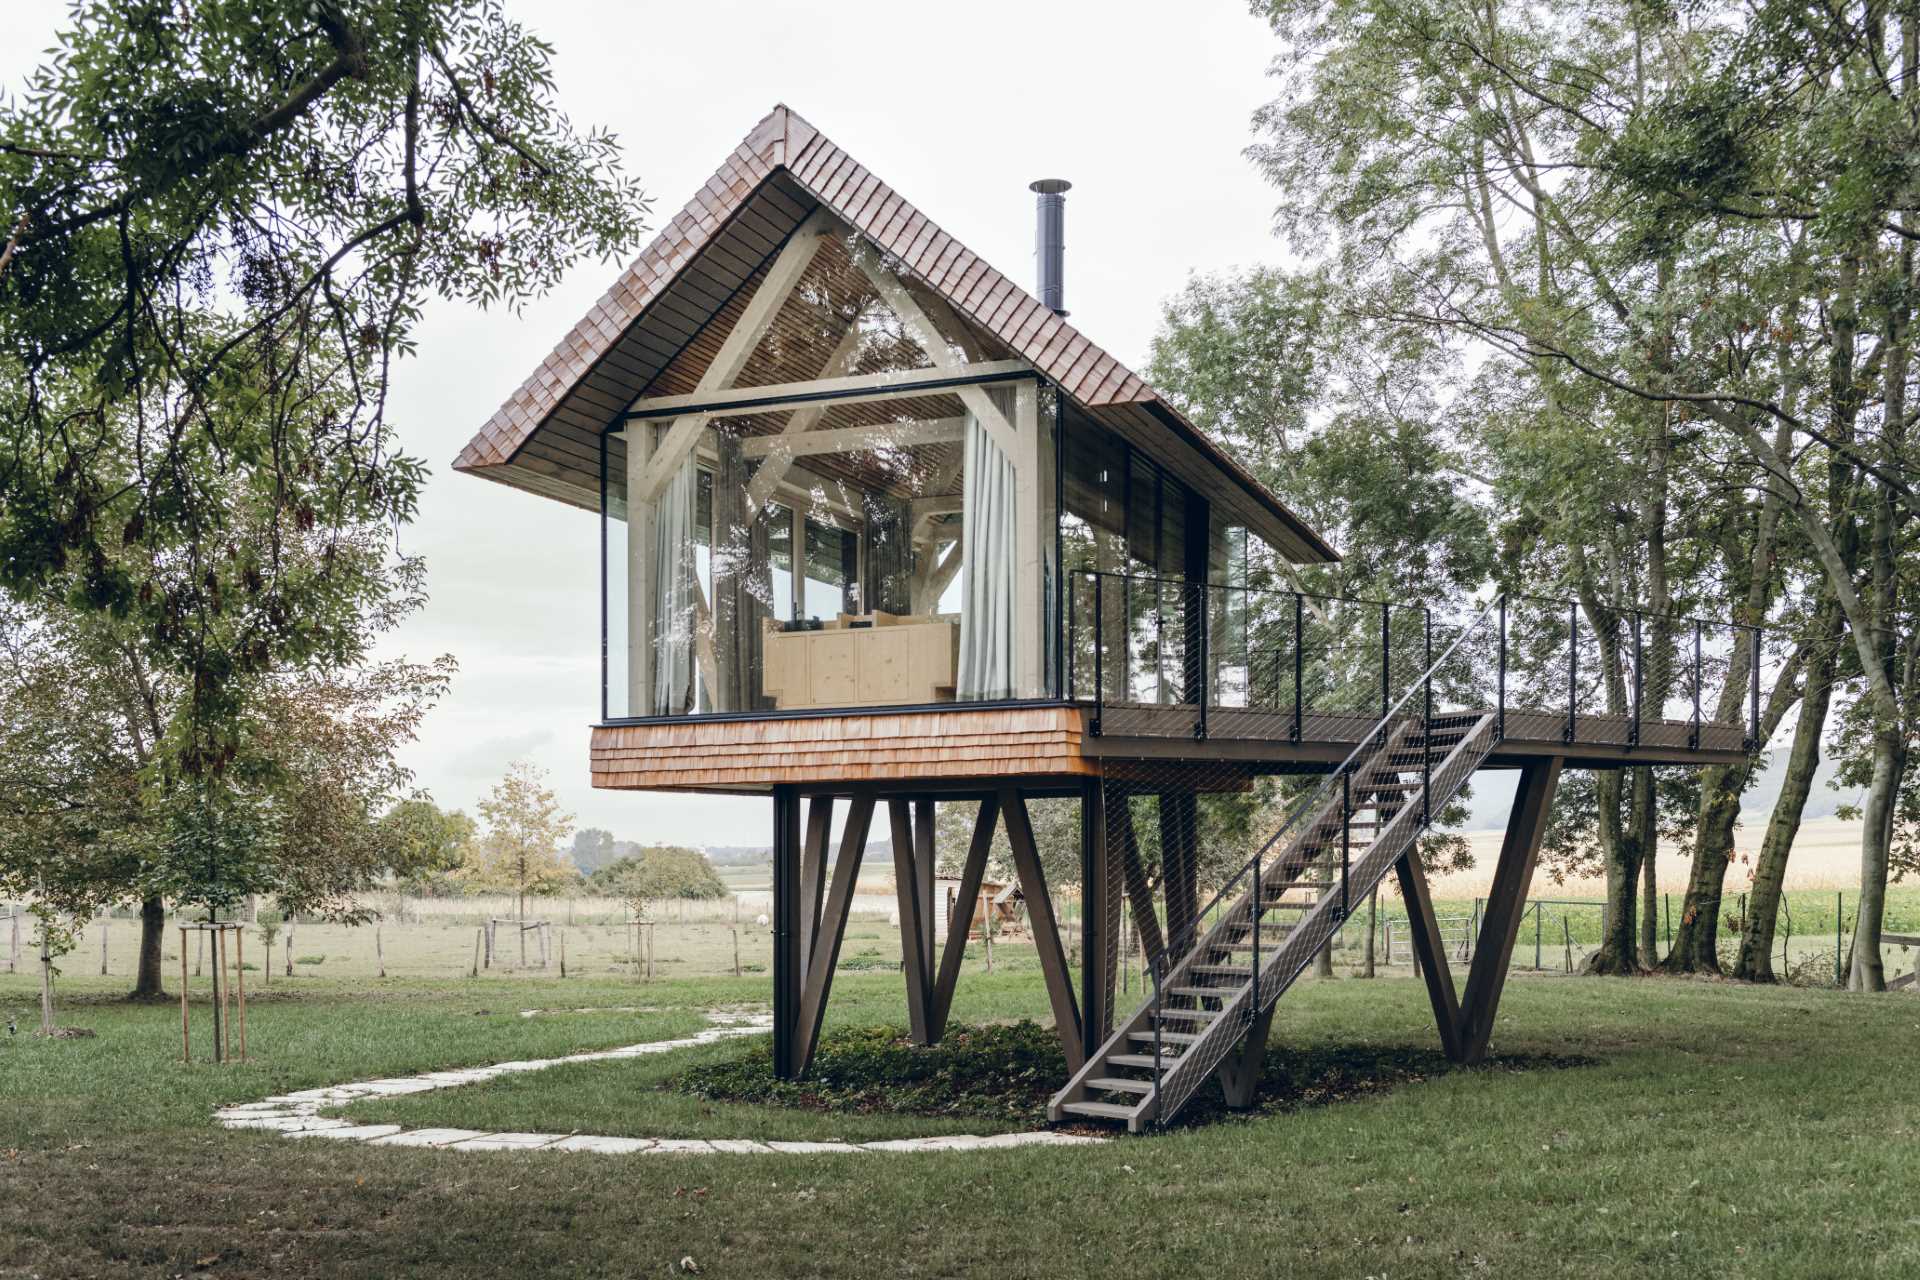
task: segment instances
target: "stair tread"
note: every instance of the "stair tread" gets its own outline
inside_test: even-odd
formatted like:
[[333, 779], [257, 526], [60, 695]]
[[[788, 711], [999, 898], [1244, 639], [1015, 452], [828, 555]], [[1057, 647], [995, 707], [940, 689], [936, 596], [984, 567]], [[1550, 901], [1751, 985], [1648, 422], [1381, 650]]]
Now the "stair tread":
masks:
[[1082, 1101], [1061, 1104], [1061, 1110], [1070, 1113], [1116, 1119], [1131, 1120], [1139, 1114], [1139, 1103], [1131, 1106], [1109, 1103]]
[[1123, 1077], [1103, 1076], [1090, 1078], [1084, 1082], [1088, 1088], [1102, 1091], [1141, 1094], [1152, 1093], [1153, 1081]]
[[1151, 1043], [1158, 1039], [1163, 1043], [1180, 1044], [1189, 1044], [1196, 1043], [1203, 1038], [1200, 1034], [1160, 1031], [1136, 1031], [1128, 1033], [1130, 1039]]
[[1243, 985], [1217, 987], [1179, 986], [1168, 988], [1168, 994], [1188, 997], [1227, 999], [1237, 994], [1243, 989]]
[[1206, 1021], [1219, 1018], [1222, 1011], [1217, 1010], [1164, 1008], [1158, 1014], [1162, 1021], [1172, 1020], [1181, 1021]]
[[[1151, 1054], [1142, 1054], [1115, 1053], [1107, 1056], [1105, 1060], [1107, 1065], [1149, 1070], [1154, 1069], [1155, 1058]], [[1176, 1057], [1161, 1055], [1160, 1062], [1162, 1070], [1175, 1066], [1180, 1060]]]

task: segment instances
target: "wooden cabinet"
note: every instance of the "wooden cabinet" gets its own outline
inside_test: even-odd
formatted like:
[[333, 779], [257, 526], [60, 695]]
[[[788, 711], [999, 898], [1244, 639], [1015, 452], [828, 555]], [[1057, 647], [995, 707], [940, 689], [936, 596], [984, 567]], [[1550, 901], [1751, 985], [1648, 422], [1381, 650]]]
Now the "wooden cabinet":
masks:
[[954, 699], [958, 649], [958, 625], [946, 619], [875, 614], [854, 618], [845, 617], [812, 631], [786, 631], [770, 621], [765, 624], [762, 691], [780, 709], [928, 704]]

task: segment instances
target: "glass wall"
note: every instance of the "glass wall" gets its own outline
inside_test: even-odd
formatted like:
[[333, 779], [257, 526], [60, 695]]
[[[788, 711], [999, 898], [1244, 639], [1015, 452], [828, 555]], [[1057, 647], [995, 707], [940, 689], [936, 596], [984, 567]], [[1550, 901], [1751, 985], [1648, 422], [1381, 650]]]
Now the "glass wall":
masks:
[[811, 710], [1041, 697], [1047, 690], [1055, 558], [1052, 417], [1033, 378], [994, 383], [744, 406], [632, 420], [604, 439], [607, 717]]

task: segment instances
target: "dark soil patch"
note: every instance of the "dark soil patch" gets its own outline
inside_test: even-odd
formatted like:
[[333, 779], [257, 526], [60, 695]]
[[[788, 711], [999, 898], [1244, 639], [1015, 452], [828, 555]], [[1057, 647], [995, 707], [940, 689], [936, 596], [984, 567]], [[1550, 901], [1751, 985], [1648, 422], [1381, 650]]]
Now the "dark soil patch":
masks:
[[[791, 1107], [830, 1113], [978, 1117], [1016, 1125], [1045, 1125], [1047, 1102], [1068, 1073], [1054, 1032], [1028, 1020], [1012, 1024], [950, 1027], [939, 1046], [919, 1048], [897, 1027], [842, 1029], [824, 1033], [807, 1080], [781, 1081], [773, 1075], [771, 1045], [764, 1041], [727, 1060], [694, 1067], [661, 1083], [661, 1089], [711, 1100]], [[1355, 1100], [1458, 1071], [1519, 1072], [1595, 1065], [1595, 1059], [1553, 1054], [1501, 1055], [1471, 1068], [1453, 1064], [1436, 1050], [1392, 1047], [1331, 1047], [1269, 1052], [1254, 1111], [1229, 1112], [1216, 1085], [1209, 1083], [1182, 1111], [1173, 1126], [1186, 1127]]]

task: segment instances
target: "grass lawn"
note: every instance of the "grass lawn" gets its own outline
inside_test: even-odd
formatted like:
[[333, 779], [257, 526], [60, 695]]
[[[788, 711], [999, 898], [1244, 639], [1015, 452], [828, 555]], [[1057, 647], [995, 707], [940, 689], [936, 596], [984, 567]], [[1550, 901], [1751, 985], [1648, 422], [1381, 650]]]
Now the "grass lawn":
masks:
[[[116, 980], [69, 980], [62, 1022], [94, 1029], [95, 1039], [46, 1042], [23, 1034], [0, 1044], [0, 1276], [154, 1274], [313, 1276], [665, 1275], [690, 1256], [704, 1275], [1287, 1276], [1909, 1276], [1920, 1274], [1920, 1000], [1694, 982], [1515, 978], [1495, 1038], [1500, 1052], [1585, 1056], [1595, 1064], [1558, 1070], [1453, 1072], [1408, 1080], [1351, 1100], [1091, 1147], [939, 1155], [615, 1157], [383, 1149], [214, 1128], [211, 1108], [294, 1088], [686, 1035], [707, 1008], [765, 1004], [765, 976], [636, 984], [592, 979], [347, 982], [304, 978], [253, 1004], [250, 1066], [180, 1066], [177, 1007], [130, 1008], [108, 999]], [[743, 1042], [630, 1061], [566, 1068], [384, 1104], [399, 1110], [472, 1103], [465, 1124], [716, 1136], [795, 1135], [816, 1123], [848, 1133], [849, 1118], [674, 1099], [649, 1082], [702, 1056], [750, 1052]], [[1273, 1033], [1281, 1072], [1295, 1047], [1311, 1062], [1335, 1047], [1427, 1051], [1434, 1041], [1422, 989], [1399, 979], [1306, 983], [1286, 998]], [[1044, 1016], [1045, 1000], [1034, 972], [1005, 969], [961, 982], [956, 1022]], [[837, 980], [831, 1021], [844, 1027], [904, 1021], [897, 974], [845, 973]], [[31, 1023], [33, 987], [0, 977], [0, 1009]], [[863, 1117], [897, 1134], [946, 1132], [948, 1119]], [[518, 1018], [517, 1009], [623, 1005], [649, 1010]]]

